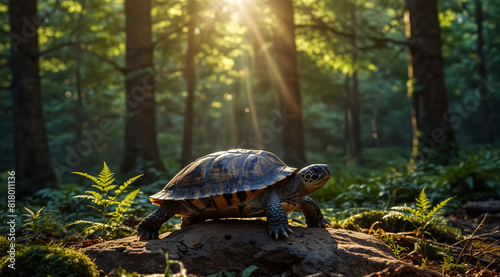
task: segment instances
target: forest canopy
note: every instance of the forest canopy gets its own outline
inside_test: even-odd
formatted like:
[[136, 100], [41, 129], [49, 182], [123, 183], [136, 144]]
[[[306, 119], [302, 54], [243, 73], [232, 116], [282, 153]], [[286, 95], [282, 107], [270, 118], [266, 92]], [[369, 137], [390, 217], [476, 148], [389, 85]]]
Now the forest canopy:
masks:
[[[500, 119], [499, 111], [498, 82], [499, 46], [497, 6], [493, 0], [394, 1], [376, 0], [371, 1], [341, 0], [337, 1], [195, 0], [168, 1], [108, 0], [104, 1], [15, 0], [0, 2], [0, 25], [4, 34], [0, 38], [1, 104], [2, 152], [0, 159], [0, 172], [15, 169], [30, 180], [73, 182], [72, 171], [88, 172], [99, 169], [103, 160], [129, 174], [154, 172], [170, 178], [184, 165], [205, 154], [232, 148], [267, 149], [293, 165], [338, 162], [370, 165], [370, 153], [375, 153], [375, 161], [431, 159], [435, 149], [443, 149], [445, 158], [431, 161], [446, 164], [457, 149], [483, 143], [493, 143], [500, 135], [496, 122]], [[25, 87], [25, 81], [38, 79], [35, 86]], [[37, 144], [47, 151], [27, 150], [27, 146], [37, 148]], [[36, 161], [50, 161], [43, 167]], [[30, 127], [37, 132], [27, 136]], [[29, 136], [38, 138], [26, 141]]]

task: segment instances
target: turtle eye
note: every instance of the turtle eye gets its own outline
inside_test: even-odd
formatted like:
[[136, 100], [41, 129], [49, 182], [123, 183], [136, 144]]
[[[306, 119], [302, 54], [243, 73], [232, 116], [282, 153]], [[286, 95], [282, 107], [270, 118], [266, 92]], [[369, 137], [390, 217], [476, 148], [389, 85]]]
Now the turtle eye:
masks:
[[313, 166], [312, 169], [313, 172], [316, 173], [320, 173], [321, 172], [321, 168], [318, 166]]

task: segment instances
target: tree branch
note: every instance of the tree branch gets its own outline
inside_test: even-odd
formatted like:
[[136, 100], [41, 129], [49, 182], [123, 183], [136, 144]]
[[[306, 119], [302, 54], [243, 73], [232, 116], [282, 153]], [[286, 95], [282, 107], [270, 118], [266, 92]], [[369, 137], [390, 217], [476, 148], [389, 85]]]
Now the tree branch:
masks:
[[172, 35], [181, 31], [184, 27], [188, 26], [189, 22], [190, 21], [188, 21], [178, 27], [172, 31], [164, 34], [159, 37], [153, 42], [152, 41], [152, 46], [153, 48], [159, 43], [162, 41], [167, 39]]
[[68, 42], [61, 43], [47, 49], [38, 53], [38, 57], [40, 57], [49, 53], [60, 49], [66, 46], [70, 46], [76, 44], [76, 43], [72, 41], [68, 41]]
[[44, 13], [42, 17], [40, 17], [39, 22], [43, 22], [47, 19], [51, 17], [60, 7], [60, 1], [58, 0], [56, 0], [56, 2], [52, 10]]
[[[305, 27], [325, 30], [333, 33], [337, 35], [352, 39], [355, 37], [354, 33], [349, 33], [340, 31], [327, 25], [324, 20], [315, 16], [310, 8], [306, 6], [304, 9], [311, 17], [312, 21], [316, 22], [316, 24], [302, 24], [294, 26], [297, 28], [303, 28]], [[408, 40], [398, 40], [389, 38], [381, 37], [374, 37], [366, 34], [365, 32], [363, 36], [356, 35], [356, 39], [367, 39], [376, 42], [376, 44], [371, 46], [365, 47], [365, 49], [371, 49], [378, 48], [377, 44], [386, 43], [391, 43], [399, 45], [404, 45], [409, 47], [413, 47], [412, 43]]]
[[88, 52], [92, 55], [96, 57], [102, 61], [109, 64], [110, 65], [115, 69], [123, 74], [126, 74], [130, 71], [125, 67], [123, 67], [114, 61], [106, 57], [100, 55], [92, 51], [86, 49], [82, 49]]
[[[353, 39], [355, 35], [351, 33], [343, 32], [328, 26], [321, 24], [298, 24], [300, 25], [295, 25], [296, 28], [309, 28], [320, 29], [328, 31], [337, 35]], [[362, 36], [357, 36], [359, 40], [360, 39], [368, 39], [375, 42], [382, 43], [391, 43], [410, 47], [413, 45], [407, 40], [397, 40], [389, 38], [385, 38], [369, 36], [370, 35], [366, 35]], [[365, 49], [373, 49], [377, 47], [372, 46], [368, 46], [370, 47], [365, 47]], [[364, 48], [359, 48], [362, 49]]]

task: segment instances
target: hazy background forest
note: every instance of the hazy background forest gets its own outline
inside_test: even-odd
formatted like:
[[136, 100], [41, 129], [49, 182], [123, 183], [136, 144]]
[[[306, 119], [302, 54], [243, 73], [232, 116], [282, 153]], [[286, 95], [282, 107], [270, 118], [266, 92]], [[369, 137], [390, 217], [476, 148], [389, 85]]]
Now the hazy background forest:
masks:
[[306, 0], [289, 1], [241, 0], [174, 1], [148, 0], [64, 1], [2, 0], [0, 6], [0, 75], [1, 138], [0, 173], [15, 170], [20, 189], [31, 194], [51, 183], [82, 184], [83, 180], [72, 175], [71, 171], [98, 172], [104, 160], [114, 171], [122, 171], [124, 176], [145, 173], [144, 183], [169, 179], [184, 165], [202, 155], [231, 148], [257, 148], [274, 152], [292, 166], [302, 166], [308, 163], [328, 163], [337, 192], [345, 191], [354, 182], [363, 193], [360, 179], [390, 173], [413, 174], [417, 163], [457, 166], [447, 178], [476, 188], [480, 178], [491, 188], [498, 186], [498, 175], [492, 176], [499, 165], [496, 138], [500, 137], [499, 80], [500, 6], [493, 0], [390, 1]]

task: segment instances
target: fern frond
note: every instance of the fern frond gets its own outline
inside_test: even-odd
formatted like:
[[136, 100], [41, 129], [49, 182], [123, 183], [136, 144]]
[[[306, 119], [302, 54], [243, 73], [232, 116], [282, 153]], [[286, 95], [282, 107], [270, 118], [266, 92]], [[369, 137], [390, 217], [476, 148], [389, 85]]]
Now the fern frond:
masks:
[[[117, 187], [117, 185], [108, 185], [110, 186], [106, 186], [105, 191], [106, 193], [113, 189]], [[110, 180], [112, 181], [116, 180], [114, 179]]]
[[121, 207], [126, 207], [130, 206], [137, 195], [139, 193], [140, 189], [136, 189], [125, 196], [124, 199], [120, 202], [118, 206]]
[[46, 207], [44, 206], [42, 207], [37, 211], [36, 216], [39, 217], [40, 217], [40, 215], [42, 211], [42, 210]]
[[98, 184], [100, 183], [98, 179], [97, 178], [86, 173], [78, 172], [72, 172], [72, 174], [75, 174], [83, 176], [89, 179]]
[[84, 192], [91, 195], [96, 199], [92, 201], [95, 202], [93, 203], [99, 204], [101, 203], [103, 199], [102, 195], [101, 195], [98, 193], [94, 191], [86, 191]]
[[425, 188], [427, 187], [424, 187], [416, 200], [416, 205], [422, 213], [422, 214], [426, 214], [425, 213], [431, 206], [429, 202], [429, 200], [425, 192]]
[[98, 208], [94, 206], [90, 205], [88, 205], [86, 206], [92, 208], [96, 210], [100, 213], [102, 213], [102, 211]]
[[105, 187], [111, 183], [113, 181], [109, 181], [113, 178], [114, 173], [111, 172], [105, 162], [103, 162], [104, 164], [103, 168], [100, 173], [99, 176], [99, 181], [100, 181], [102, 186]]
[[93, 202], [97, 200], [94, 196], [88, 195], [77, 195], [72, 198], [80, 198], [89, 200], [93, 201]]
[[29, 212], [29, 216], [28, 214], [23, 214], [26, 216], [28, 216], [35, 217], [35, 213], [33, 211], [26, 207], [23, 208]]
[[128, 180], [116, 190], [115, 189], [115, 194], [117, 195], [121, 193], [124, 190], [133, 182], [144, 175], [145, 174], [140, 174], [140, 175], [133, 177]]
[[432, 217], [435, 214], [446, 205], [446, 203], [450, 201], [450, 200], [454, 198], [455, 197], [451, 197], [447, 199], [446, 199], [435, 206], [428, 214], [428, 218]]

